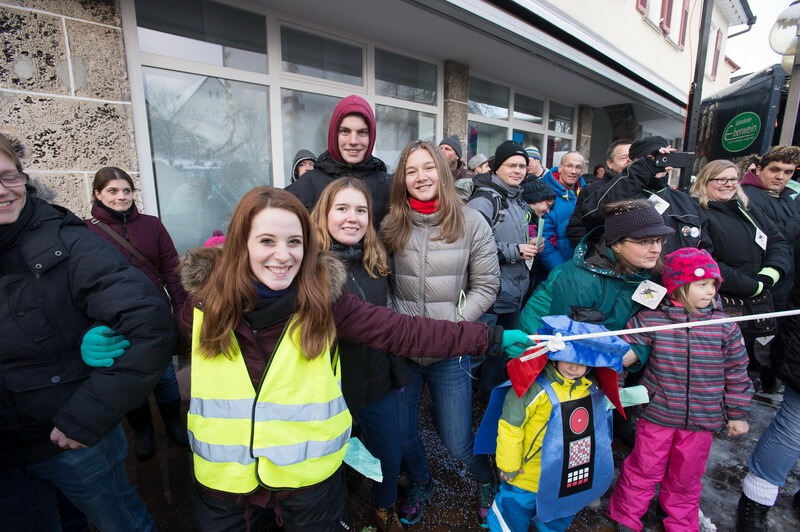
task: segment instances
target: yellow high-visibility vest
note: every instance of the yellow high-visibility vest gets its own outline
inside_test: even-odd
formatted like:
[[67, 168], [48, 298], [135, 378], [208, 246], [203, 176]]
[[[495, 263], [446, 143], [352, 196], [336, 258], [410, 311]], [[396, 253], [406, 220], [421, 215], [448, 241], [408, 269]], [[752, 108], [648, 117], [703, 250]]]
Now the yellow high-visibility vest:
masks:
[[194, 309], [192, 339], [191, 396], [188, 425], [196, 479], [203, 485], [216, 490], [233, 493], [250, 493], [260, 486], [275, 488], [296, 488], [314, 485], [328, 478], [341, 466], [350, 436], [352, 419], [341, 391], [340, 364], [338, 357], [332, 358], [329, 346], [322, 355], [310, 360], [301, 354], [299, 327], [291, 334], [287, 332], [294, 318], [289, 320], [274, 350], [258, 390], [254, 390], [238, 343], [232, 332], [234, 353], [230, 359], [221, 354], [210, 358], [199, 353], [199, 335], [203, 318], [202, 310]]

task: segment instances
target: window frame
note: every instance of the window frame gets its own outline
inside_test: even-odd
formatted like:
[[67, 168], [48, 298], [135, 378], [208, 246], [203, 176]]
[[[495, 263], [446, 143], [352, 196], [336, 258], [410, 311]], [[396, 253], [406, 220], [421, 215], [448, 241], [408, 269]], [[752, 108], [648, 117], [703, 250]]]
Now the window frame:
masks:
[[[267, 74], [259, 73], [223, 66], [202, 63], [140, 51], [135, 7], [132, 1], [119, 2], [131, 94], [131, 111], [134, 128], [134, 137], [142, 189], [143, 212], [156, 215], [160, 212], [150, 139], [150, 131], [146, 108], [142, 67], [150, 67], [251, 83], [266, 87], [268, 96], [271, 172], [274, 187], [282, 187], [289, 184], [289, 177], [284, 174], [283, 125], [281, 89], [297, 90], [342, 98], [351, 94], [362, 96], [373, 106], [382, 105], [435, 115], [435, 138], [443, 137], [444, 97], [444, 62], [430, 57], [408, 51], [378, 40], [367, 41], [354, 35], [327, 27], [315, 22], [290, 16], [265, 6], [234, 0], [216, 0], [223, 4], [247, 10], [265, 18], [267, 41]], [[362, 86], [283, 71], [280, 28], [284, 26], [362, 48]], [[436, 65], [436, 103], [432, 105], [375, 94], [375, 48]]]
[[[498, 119], [468, 112], [467, 121], [496, 126], [505, 127], [507, 132], [506, 139], [512, 139], [514, 129], [542, 135], [543, 139], [542, 144], [539, 148], [543, 161], [548, 159], [547, 146], [549, 138], [554, 137], [569, 139], [572, 143], [573, 149], [575, 149], [577, 138], [578, 104], [555, 98], [549, 98], [528, 89], [520, 88], [512, 84], [505, 83], [500, 80], [493, 80], [491, 76], [484, 75], [478, 72], [470, 72], [470, 77], [475, 77], [508, 87], [510, 93], [509, 104], [509, 119]], [[542, 124], [537, 124], [513, 117], [515, 103], [517, 94], [544, 102]], [[550, 116], [550, 104], [553, 100], [562, 105], [573, 107], [572, 128], [572, 133], [559, 133], [548, 128], [548, 124]], [[489, 156], [494, 154], [483, 154]]]

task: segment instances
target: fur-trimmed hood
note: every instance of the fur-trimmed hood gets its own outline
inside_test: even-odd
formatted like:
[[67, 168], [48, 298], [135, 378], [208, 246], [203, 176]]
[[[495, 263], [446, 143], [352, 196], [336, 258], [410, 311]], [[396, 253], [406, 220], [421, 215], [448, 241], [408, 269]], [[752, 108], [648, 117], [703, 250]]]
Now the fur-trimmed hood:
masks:
[[[185, 289], [191, 296], [195, 296], [198, 291], [207, 281], [214, 267], [222, 252], [222, 247], [202, 247], [185, 252], [181, 259], [180, 267], [181, 283]], [[346, 269], [341, 261], [329, 253], [322, 253], [319, 257], [319, 261], [329, 274], [331, 303], [336, 302], [343, 292], [346, 281]]]

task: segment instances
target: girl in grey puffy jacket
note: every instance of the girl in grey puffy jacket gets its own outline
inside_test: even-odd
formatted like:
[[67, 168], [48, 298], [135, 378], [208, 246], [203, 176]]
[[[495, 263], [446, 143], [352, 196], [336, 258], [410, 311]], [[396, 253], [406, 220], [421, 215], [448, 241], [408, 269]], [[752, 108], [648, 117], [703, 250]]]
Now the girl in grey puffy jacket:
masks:
[[[382, 223], [381, 236], [391, 258], [392, 306], [400, 313], [454, 321], [475, 321], [493, 305], [499, 289], [500, 272], [495, 241], [491, 228], [481, 214], [459, 203], [451, 173], [437, 148], [430, 143], [417, 141], [404, 148], [400, 156], [390, 195], [390, 211]], [[400, 420], [403, 421], [404, 459], [413, 482], [407, 498], [400, 505], [399, 514], [404, 524], [418, 523], [433, 487], [417, 425], [423, 381], [430, 387], [439, 432], [449, 452], [466, 463], [481, 486], [478, 498], [479, 513], [484, 517], [493, 499], [494, 477], [486, 455], [473, 456], [471, 424], [471, 381], [469, 357], [459, 357], [448, 360], [421, 358], [412, 363], [413, 380], [402, 392]]]

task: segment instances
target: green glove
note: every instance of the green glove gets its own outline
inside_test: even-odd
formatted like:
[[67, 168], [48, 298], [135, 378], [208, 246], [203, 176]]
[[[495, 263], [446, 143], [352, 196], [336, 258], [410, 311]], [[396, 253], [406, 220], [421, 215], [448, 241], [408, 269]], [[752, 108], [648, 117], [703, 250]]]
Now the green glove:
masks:
[[106, 326], [97, 326], [88, 330], [83, 337], [80, 348], [82, 358], [85, 364], [91, 367], [111, 367], [114, 362], [114, 358], [121, 356], [130, 345], [130, 343], [124, 336], [116, 334], [113, 330]]
[[533, 344], [526, 333], [520, 330], [504, 330], [502, 340], [502, 349], [509, 357], [514, 358], [518, 357]]

